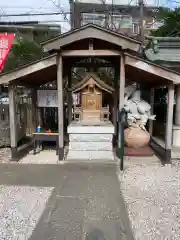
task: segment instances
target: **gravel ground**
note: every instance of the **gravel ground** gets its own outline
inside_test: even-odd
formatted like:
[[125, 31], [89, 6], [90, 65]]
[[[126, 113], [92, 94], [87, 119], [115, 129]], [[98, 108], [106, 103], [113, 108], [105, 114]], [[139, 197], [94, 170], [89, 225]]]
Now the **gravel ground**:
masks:
[[127, 208], [132, 226], [133, 232], [136, 240], [180, 240], [180, 164], [176, 162], [173, 162], [173, 165], [168, 165], [164, 167], [157, 165], [138, 165], [127, 168], [124, 172], [119, 178], [121, 182], [121, 188]]
[[35, 187], [15, 186], [2, 186], [1, 184], [0, 189], [0, 240], [28, 240], [32, 233], [32, 232], [36, 225], [42, 213], [46, 206], [46, 203], [52, 192], [53, 188], [42, 188], [44, 187], [39, 188]]
[[10, 162], [11, 158], [11, 149], [9, 148], [0, 148], [0, 163], [6, 163]]

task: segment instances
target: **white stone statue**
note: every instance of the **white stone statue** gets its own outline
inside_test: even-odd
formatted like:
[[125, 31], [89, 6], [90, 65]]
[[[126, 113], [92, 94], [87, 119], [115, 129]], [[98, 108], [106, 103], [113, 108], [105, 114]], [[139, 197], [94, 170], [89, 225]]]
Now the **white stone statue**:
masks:
[[145, 101], [141, 99], [141, 92], [138, 90], [134, 90], [133, 92], [129, 91], [126, 91], [126, 93], [124, 101], [124, 108], [127, 112], [127, 119], [129, 127], [138, 127], [146, 131], [145, 126], [148, 120], [148, 119], [155, 120], [156, 115], [151, 115], [151, 108], [150, 104]]

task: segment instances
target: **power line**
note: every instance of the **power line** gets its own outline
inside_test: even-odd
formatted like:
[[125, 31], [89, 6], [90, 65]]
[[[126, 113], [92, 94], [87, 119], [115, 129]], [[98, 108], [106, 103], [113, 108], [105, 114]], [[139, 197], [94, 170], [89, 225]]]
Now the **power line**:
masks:
[[[1, 17], [5, 18], [6, 17], [17, 17], [32, 16], [44, 16], [57, 15], [61, 15], [65, 13], [55, 12], [51, 12], [49, 13], [25, 13], [11, 14], [1, 14]], [[66, 14], [70, 14], [70, 12], [66, 12]]]
[[54, 1], [55, 0], [51, 0], [52, 3], [59, 9], [61, 14], [64, 16], [64, 20], [67, 20], [70, 25], [70, 21], [67, 17], [67, 13], [63, 11], [65, 10], [61, 7], [60, 2], [60, 0], [57, 5]]

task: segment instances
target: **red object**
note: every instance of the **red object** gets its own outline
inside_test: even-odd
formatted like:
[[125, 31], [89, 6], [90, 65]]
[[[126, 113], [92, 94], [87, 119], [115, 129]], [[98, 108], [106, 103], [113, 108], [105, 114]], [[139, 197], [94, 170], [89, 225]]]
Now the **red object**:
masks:
[[47, 133], [51, 133], [51, 132], [50, 128], [48, 131], [47, 129]]
[[0, 33], [0, 71], [1, 73], [3, 69], [6, 61], [10, 52], [15, 36], [16, 35], [9, 33], [11, 34], [7, 33]]
[[124, 155], [127, 156], [142, 157], [148, 157], [153, 156], [154, 152], [149, 146], [148, 146], [141, 148], [137, 148], [137, 149], [125, 147], [124, 151]]

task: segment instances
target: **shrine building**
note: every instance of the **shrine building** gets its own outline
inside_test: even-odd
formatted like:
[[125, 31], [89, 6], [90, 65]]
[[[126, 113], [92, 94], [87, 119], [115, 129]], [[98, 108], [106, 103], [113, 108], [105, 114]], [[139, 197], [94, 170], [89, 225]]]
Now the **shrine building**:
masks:
[[[56, 141], [58, 159], [66, 161], [71, 160], [78, 161], [79, 159], [94, 160], [106, 159], [108, 161], [115, 161], [116, 150], [120, 148], [119, 124], [118, 113], [124, 106], [124, 95], [126, 86], [135, 83], [142, 85], [149, 89], [150, 97], [151, 112], [153, 115], [154, 97], [154, 89], [161, 87], [168, 87], [168, 98], [164, 145], [160, 145], [158, 141], [153, 136], [153, 121], [149, 119], [148, 130], [151, 136], [150, 147], [162, 158], [165, 163], [170, 162], [173, 143], [172, 139], [177, 137], [177, 132], [173, 135], [173, 113], [175, 87], [180, 84], [180, 74], [174, 71], [153, 63], [144, 59], [140, 54], [140, 50], [142, 46], [141, 42], [119, 33], [91, 24], [89, 24], [70, 31], [43, 43], [42, 46], [47, 54], [47, 56], [39, 60], [23, 66], [10, 72], [0, 75], [0, 85], [4, 84], [8, 85], [9, 93], [9, 106], [10, 132], [12, 159], [18, 161], [20, 152], [19, 143], [19, 129], [23, 130], [18, 123], [17, 110], [17, 96], [19, 87], [27, 88], [31, 93], [32, 111], [31, 129], [30, 134], [36, 141]], [[109, 68], [113, 69], [113, 81], [109, 82], [105, 81], [104, 77], [98, 75], [98, 68]], [[72, 70], [77, 67], [81, 67], [85, 69], [85, 76], [75, 83], [72, 80]], [[49, 117], [49, 123], [44, 123], [44, 107], [53, 108], [52, 116]], [[51, 82], [54, 84], [52, 88], [48, 90], [42, 87]], [[48, 125], [52, 119], [56, 119], [53, 125], [54, 129]], [[65, 155], [65, 145], [68, 146], [68, 151]], [[40, 132], [36, 131], [39, 126], [41, 128]], [[36, 147], [34, 144], [34, 152]]]

